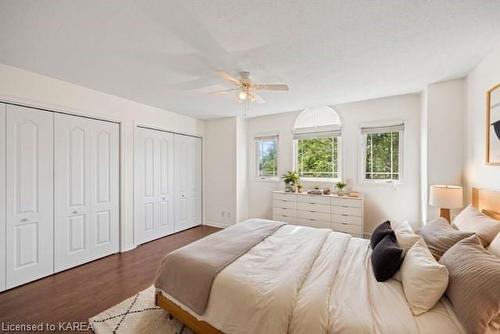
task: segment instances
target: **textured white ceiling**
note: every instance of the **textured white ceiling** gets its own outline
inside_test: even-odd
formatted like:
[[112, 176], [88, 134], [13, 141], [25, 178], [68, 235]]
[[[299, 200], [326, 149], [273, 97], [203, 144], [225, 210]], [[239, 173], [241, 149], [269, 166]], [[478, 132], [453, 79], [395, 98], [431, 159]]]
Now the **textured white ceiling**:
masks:
[[150, 0], [146, 1], [116, 0], [44, 1], [0, 0], [0, 62], [64, 80], [101, 91], [202, 119], [234, 115], [243, 109], [233, 96], [213, 96], [206, 93], [227, 86], [213, 72], [219, 68], [235, 74], [242, 70], [250, 71], [253, 80], [264, 83], [288, 83], [291, 92], [267, 92], [260, 94], [268, 101], [265, 105], [252, 105], [248, 116], [287, 111], [325, 104], [333, 104], [419, 91], [428, 83], [462, 76], [472, 69], [500, 38], [500, 0], [414, 0], [410, 1], [394, 0], [186, 0], [180, 1]]

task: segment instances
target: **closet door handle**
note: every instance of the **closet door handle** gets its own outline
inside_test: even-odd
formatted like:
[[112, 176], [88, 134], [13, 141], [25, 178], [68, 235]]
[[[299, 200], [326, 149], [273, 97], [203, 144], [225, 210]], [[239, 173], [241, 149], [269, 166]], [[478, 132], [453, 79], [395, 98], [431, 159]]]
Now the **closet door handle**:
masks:
[[78, 213], [75, 209], [73, 212], [72, 210], [72, 214], [77, 214]]
[[21, 222], [25, 222], [29, 221], [28, 218], [24, 218], [19, 221]]

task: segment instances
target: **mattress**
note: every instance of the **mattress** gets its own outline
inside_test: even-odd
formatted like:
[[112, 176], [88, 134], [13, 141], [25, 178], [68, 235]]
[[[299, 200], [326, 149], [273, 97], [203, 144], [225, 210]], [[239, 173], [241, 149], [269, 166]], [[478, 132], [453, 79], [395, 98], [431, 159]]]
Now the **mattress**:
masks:
[[368, 240], [352, 237], [347, 234], [300, 226], [286, 225], [248, 251], [220, 272], [213, 283], [206, 311], [201, 317], [166, 293], [162, 293], [196, 318], [207, 322], [224, 333], [274, 333], [433, 333], [448, 334], [465, 333], [448, 300], [444, 296], [433, 309], [417, 318], [413, 316], [405, 297], [401, 283], [393, 279], [385, 282], [377, 282], [374, 277], [370, 261], [371, 251]]

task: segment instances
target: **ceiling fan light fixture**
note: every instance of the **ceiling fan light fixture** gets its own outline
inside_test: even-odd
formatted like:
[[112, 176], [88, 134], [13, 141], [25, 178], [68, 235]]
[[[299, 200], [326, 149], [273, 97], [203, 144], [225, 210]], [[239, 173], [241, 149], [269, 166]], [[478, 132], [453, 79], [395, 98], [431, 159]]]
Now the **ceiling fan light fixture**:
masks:
[[242, 100], [246, 100], [248, 96], [248, 93], [245, 91], [241, 91], [238, 96], [239, 99]]

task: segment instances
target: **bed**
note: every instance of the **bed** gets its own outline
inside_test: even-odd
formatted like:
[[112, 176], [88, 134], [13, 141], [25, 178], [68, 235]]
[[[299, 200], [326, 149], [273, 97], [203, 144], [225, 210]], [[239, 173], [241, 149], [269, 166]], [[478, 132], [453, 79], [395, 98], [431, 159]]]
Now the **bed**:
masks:
[[[156, 304], [197, 333], [365, 333], [430, 333], [451, 334], [466, 333], [446, 296], [442, 298], [433, 309], [417, 317], [413, 316], [406, 299], [400, 282], [394, 279], [381, 283], [375, 280], [370, 262], [371, 249], [368, 241], [330, 230], [290, 225], [283, 225], [254, 245], [217, 273], [211, 286], [209, 298], [203, 312], [197, 312], [157, 286]], [[495, 192], [489, 193], [473, 189], [473, 204], [484, 211], [499, 212], [498, 201], [491, 201], [492, 196], [498, 199], [499, 194]], [[251, 219], [243, 224], [252, 224]]]

